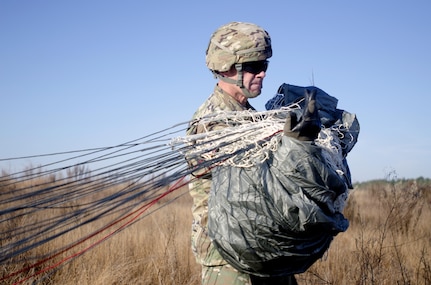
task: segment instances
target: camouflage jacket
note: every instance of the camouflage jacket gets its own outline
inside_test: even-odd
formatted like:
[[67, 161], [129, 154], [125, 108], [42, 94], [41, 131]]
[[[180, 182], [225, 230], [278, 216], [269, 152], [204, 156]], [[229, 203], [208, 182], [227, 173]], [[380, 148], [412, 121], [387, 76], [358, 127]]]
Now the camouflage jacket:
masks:
[[[193, 203], [192, 212], [193, 216], [192, 233], [192, 249], [195, 255], [197, 262], [206, 266], [210, 266], [227, 264], [214, 247], [208, 235], [208, 230], [207, 226], [208, 218], [208, 201], [211, 185], [211, 179], [209, 175], [204, 178], [196, 179], [192, 179], [189, 185], [190, 193], [193, 199]], [[200, 118], [217, 111], [232, 111], [255, 110], [248, 102], [244, 107], [231, 96], [222, 90], [220, 87], [216, 86], [213, 93], [198, 109], [193, 116], [189, 127], [187, 131], [187, 135], [202, 133], [206, 130], [212, 130], [225, 127], [220, 124], [216, 124], [209, 126], [204, 126], [198, 122]]]

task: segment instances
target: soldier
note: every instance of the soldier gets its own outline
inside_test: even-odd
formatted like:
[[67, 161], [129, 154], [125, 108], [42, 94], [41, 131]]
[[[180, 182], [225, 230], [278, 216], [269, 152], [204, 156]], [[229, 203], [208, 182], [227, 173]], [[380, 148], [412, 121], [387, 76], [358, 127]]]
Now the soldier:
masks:
[[[218, 80], [213, 93], [198, 109], [193, 116], [192, 122], [187, 132], [188, 136], [223, 127], [221, 124], [216, 124], [203, 126], [199, 124], [199, 118], [217, 111], [232, 111], [255, 110], [247, 100], [260, 95], [268, 64], [268, 60], [272, 55], [271, 39], [268, 33], [262, 28], [252, 23], [232, 22], [222, 26], [212, 34], [206, 53], [206, 65]], [[193, 179], [189, 186], [191, 195], [193, 199], [192, 249], [198, 263], [202, 264], [202, 284], [230, 284], [234, 285], [257, 284], [276, 284], [269, 280], [262, 280], [244, 273], [239, 272], [225, 261], [216, 249], [209, 238], [207, 225], [208, 219], [208, 201], [211, 184], [211, 175], [209, 170], [193, 174], [198, 179]], [[296, 284], [295, 278], [291, 276], [283, 279], [282, 283], [277, 284]], [[189, 162], [192, 166], [198, 162]]]

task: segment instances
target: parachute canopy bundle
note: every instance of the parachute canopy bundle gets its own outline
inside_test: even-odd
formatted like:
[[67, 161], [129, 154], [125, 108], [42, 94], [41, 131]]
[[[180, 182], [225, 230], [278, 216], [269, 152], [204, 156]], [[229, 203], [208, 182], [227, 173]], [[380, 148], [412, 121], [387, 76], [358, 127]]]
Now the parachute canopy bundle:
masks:
[[[209, 234], [218, 250], [229, 263], [240, 271], [259, 276], [281, 276], [304, 272], [326, 251], [335, 235], [346, 230], [349, 222], [341, 215], [352, 183], [346, 159], [347, 154], [355, 145], [359, 132], [359, 125], [355, 115], [336, 108], [337, 100], [319, 89], [312, 87], [317, 93], [317, 104], [323, 128], [315, 142], [303, 142], [281, 134], [287, 112], [296, 112], [300, 117], [305, 106], [301, 106], [306, 88], [284, 84], [280, 87], [279, 92], [266, 106], [273, 110], [280, 110], [270, 116], [268, 112], [259, 122], [266, 121], [268, 126], [262, 126], [261, 137], [253, 137], [250, 141], [265, 141], [256, 155], [256, 147], [250, 150], [253, 154], [242, 152], [234, 157], [237, 163], [231, 161], [218, 163], [212, 171], [212, 187], [209, 202], [209, 215], [208, 226]], [[247, 140], [248, 134], [244, 131], [242, 140]]]

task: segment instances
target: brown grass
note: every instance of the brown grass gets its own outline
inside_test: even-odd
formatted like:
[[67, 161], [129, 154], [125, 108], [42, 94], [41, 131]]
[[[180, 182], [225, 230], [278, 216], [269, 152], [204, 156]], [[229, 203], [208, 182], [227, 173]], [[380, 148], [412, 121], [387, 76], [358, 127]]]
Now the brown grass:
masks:
[[419, 180], [391, 182], [376, 181], [356, 186], [350, 197], [345, 213], [350, 221], [350, 229], [336, 237], [324, 259], [316, 263], [305, 273], [297, 277], [301, 284], [394, 284], [431, 284], [431, 259], [430, 255], [431, 241], [429, 220], [431, 216], [430, 202], [431, 198], [431, 183], [427, 180], [417, 179]]
[[[431, 227], [429, 221], [431, 217], [431, 181], [422, 179], [396, 182], [376, 181], [357, 185], [351, 195], [345, 213], [350, 221], [350, 229], [335, 238], [328, 252], [306, 272], [297, 276], [298, 284], [358, 284], [431, 284]], [[84, 254], [71, 260], [49, 274], [42, 274], [30, 279], [22, 284], [30, 284], [34, 281], [40, 281], [36, 284], [93, 284], [200, 284], [200, 267], [196, 264], [190, 249], [191, 200], [187, 194], [173, 202], [152, 213]], [[78, 239], [89, 230], [84, 227], [42, 247], [31, 254], [42, 254]], [[29, 260], [24, 264], [1, 265], [0, 278], [25, 267], [35, 261]], [[31, 272], [23, 273], [4, 281], [2, 284], [11, 284], [37, 271], [33, 268]], [[14, 220], [15, 223], [29, 223], [28, 219], [44, 219], [45, 217], [24, 217], [20, 220]], [[17, 226], [13, 224], [5, 225], [1, 224], [2, 228]], [[0, 186], [0, 193], [7, 191]], [[185, 193], [187, 188], [177, 190]], [[157, 205], [163, 205], [163, 201]]]

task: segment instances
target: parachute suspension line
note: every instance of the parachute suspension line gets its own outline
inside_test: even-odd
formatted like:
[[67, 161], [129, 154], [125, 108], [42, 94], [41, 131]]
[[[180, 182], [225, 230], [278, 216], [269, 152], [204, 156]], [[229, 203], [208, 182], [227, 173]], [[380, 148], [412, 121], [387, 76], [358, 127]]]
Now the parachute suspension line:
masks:
[[[149, 208], [153, 206], [163, 198], [174, 191], [179, 189], [187, 184], [189, 182], [184, 182], [184, 177], [179, 180], [165, 192], [161, 194], [156, 198], [120, 219], [115, 221], [94, 233], [81, 240], [59, 252], [32, 265], [3, 277], [0, 281], [6, 280], [19, 274], [30, 270], [45, 263], [46, 262], [53, 259], [57, 256], [70, 250], [88, 240], [96, 236], [104, 231], [129, 218], [126, 222], [113, 231], [109, 233], [87, 247], [77, 252], [72, 254], [52, 265], [50, 265], [38, 271], [32, 275], [20, 280], [13, 284], [21, 284], [36, 276], [58, 267], [68, 261], [84, 254], [98, 245], [137, 221]], [[163, 205], [156, 209], [157, 210], [164, 206]]]
[[172, 140], [172, 145], [181, 144], [191, 144], [194, 142], [193, 148], [184, 148], [182, 152], [186, 157], [201, 157], [205, 160], [218, 161], [223, 161], [223, 165], [229, 165], [239, 167], [250, 167], [267, 159], [270, 152], [278, 148], [280, 137], [276, 135], [281, 134], [283, 129], [286, 116], [288, 112], [298, 108], [296, 105], [282, 109], [260, 112], [251, 111], [229, 112], [218, 112], [200, 119], [199, 124], [203, 126], [208, 126], [217, 122], [224, 125], [224, 128], [217, 130], [205, 130], [205, 132], [195, 135], [177, 138]]
[[[0, 202], [3, 206], [0, 212], [0, 241], [2, 245], [0, 252], [0, 265], [5, 266], [31, 259], [41, 260], [33, 265], [4, 277], [0, 280], [9, 279], [19, 274], [28, 274], [29, 270], [53, 260], [79, 245], [89, 241], [125, 219], [131, 219], [109, 235], [115, 234], [136, 221], [153, 205], [162, 198], [185, 185], [184, 179], [190, 174], [183, 156], [176, 150], [172, 150], [169, 142], [174, 134], [184, 134], [188, 122], [145, 137], [140, 141], [135, 140], [118, 146], [51, 154], [51, 162], [42, 166], [11, 174], [3, 174], [0, 178]], [[33, 250], [45, 244], [81, 227], [91, 229], [85, 236], [46, 253], [42, 256], [36, 257]], [[81, 254], [71, 254], [63, 263]], [[57, 159], [66, 154], [72, 154], [74, 157]], [[41, 274], [55, 267], [55, 265], [49, 265]], [[102, 226], [93, 226], [95, 221], [102, 221]], [[180, 193], [169, 199], [173, 201], [179, 197]], [[105, 238], [94, 244], [95, 245], [105, 240]], [[12, 227], [8, 224], [17, 225]], [[74, 156], [78, 152], [79, 156]]]

